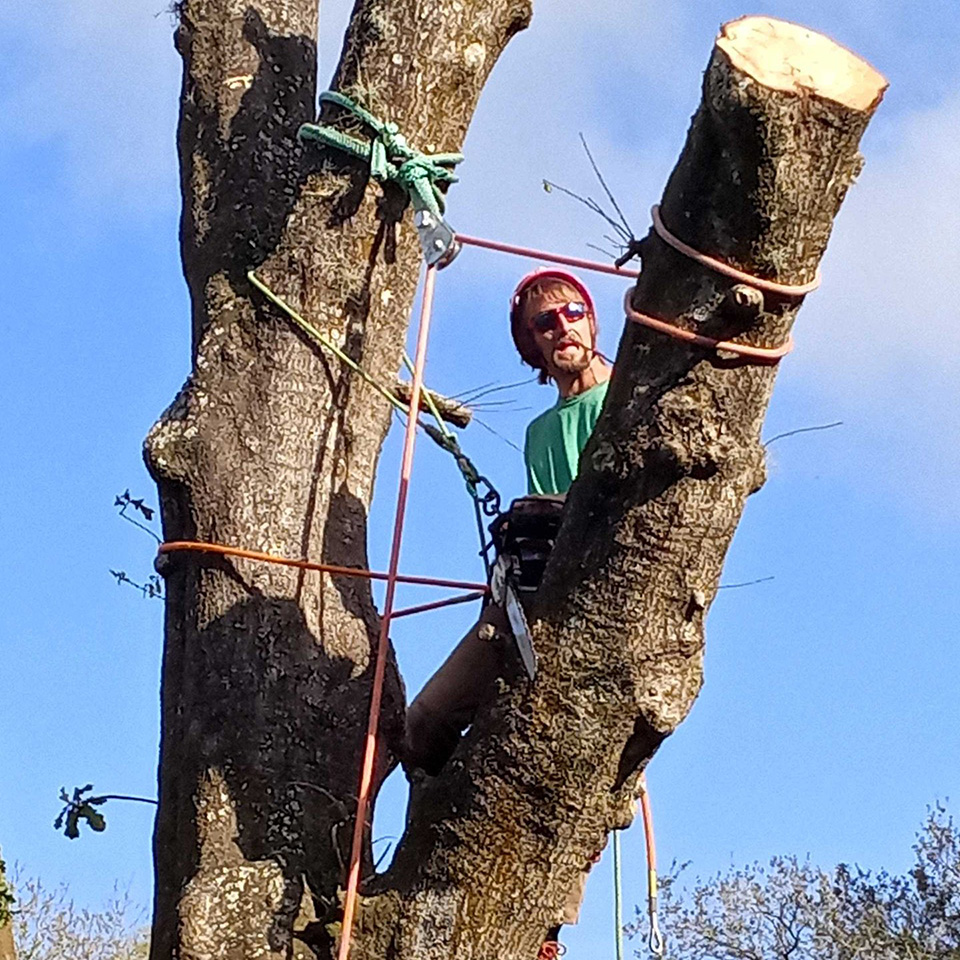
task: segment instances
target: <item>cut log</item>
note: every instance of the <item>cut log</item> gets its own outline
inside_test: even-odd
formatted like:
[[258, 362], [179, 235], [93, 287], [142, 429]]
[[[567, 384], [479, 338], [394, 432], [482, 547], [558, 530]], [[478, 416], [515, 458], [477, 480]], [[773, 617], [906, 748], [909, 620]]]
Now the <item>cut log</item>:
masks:
[[[540, 668], [533, 686], [516, 676], [483, 708], [446, 770], [414, 791], [406, 832], [389, 873], [369, 890], [353, 960], [471, 958], [530, 960], [583, 868], [613, 827], [628, 823], [640, 772], [661, 743], [686, 716], [701, 687], [705, 617], [716, 592], [724, 558], [748, 496], [763, 484], [765, 471], [760, 432], [777, 367], [744, 364], [636, 324], [626, 324], [604, 413], [581, 459], [581, 472], [568, 497], [564, 523], [540, 590], [529, 609]], [[704, 78], [703, 99], [660, 204], [666, 226], [688, 245], [752, 274], [792, 285], [814, 277], [845, 193], [862, 167], [857, 145], [887, 85], [876, 71], [826, 37], [781, 21], [751, 17], [724, 26]], [[735, 282], [697, 263], [651, 234], [642, 244], [643, 270], [631, 299], [634, 309], [716, 339], [776, 347], [787, 337], [801, 302], [790, 297], [727, 296]]]
[[[423, 390], [424, 394], [429, 393], [442, 419], [462, 429], [467, 427], [472, 420], [473, 412], [469, 407], [455, 400], [432, 391]], [[394, 388], [394, 392], [398, 399], [409, 406], [411, 395], [411, 386], [408, 381], [398, 380]], [[430, 407], [425, 395], [421, 395], [419, 410], [430, 413]]]

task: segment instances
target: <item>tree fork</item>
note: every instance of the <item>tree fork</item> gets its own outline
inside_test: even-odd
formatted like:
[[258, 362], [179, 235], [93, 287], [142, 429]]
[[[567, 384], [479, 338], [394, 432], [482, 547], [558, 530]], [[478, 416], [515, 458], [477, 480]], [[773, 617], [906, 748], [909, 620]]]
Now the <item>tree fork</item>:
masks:
[[[180, 247], [192, 305], [193, 370], [182, 390], [148, 435], [144, 457], [159, 486], [165, 538], [203, 539], [352, 566], [366, 566], [366, 521], [379, 449], [391, 415], [381, 397], [302, 337], [246, 283], [251, 268], [384, 383], [396, 377], [422, 257], [403, 195], [368, 184], [363, 166], [328, 151], [303, 151], [295, 138], [300, 123], [315, 120], [317, 0], [182, 0], [176, 39], [184, 64], [178, 139], [183, 200]], [[368, 584], [240, 561], [177, 555], [167, 562], [159, 805], [154, 838], [156, 880], [151, 960], [243, 960], [288, 957], [296, 914], [334, 910], [352, 820], [378, 621]], [[459, 151], [484, 82], [506, 43], [530, 19], [529, 0], [361, 0], [354, 9], [334, 84], [398, 126], [412, 143], [428, 151]], [[394, 664], [386, 691], [380, 776], [390, 761], [389, 741], [402, 728], [403, 690]]]
[[[359, 960], [393, 957], [529, 960], [573, 883], [612, 828], [630, 822], [639, 774], [660, 744], [686, 716], [701, 687], [705, 618], [718, 586], [723, 561], [748, 495], [760, 488], [766, 476], [760, 430], [777, 368], [749, 365], [627, 322], [603, 415], [581, 459], [580, 475], [570, 491], [563, 526], [540, 590], [529, 609], [541, 669], [533, 686], [513, 675], [491, 699], [440, 776], [415, 784], [407, 829], [390, 870], [369, 888], [352, 957]], [[858, 144], [887, 84], [871, 66], [823, 36], [785, 22], [750, 16], [723, 26], [704, 78], [703, 98], [660, 204], [666, 226], [684, 241], [753, 275], [796, 285], [814, 276], [845, 193], [862, 168]], [[800, 304], [798, 299], [731, 291], [735, 283], [681, 255], [651, 233], [642, 244], [643, 272], [630, 298], [635, 309], [716, 338], [774, 347], [787, 338]]]

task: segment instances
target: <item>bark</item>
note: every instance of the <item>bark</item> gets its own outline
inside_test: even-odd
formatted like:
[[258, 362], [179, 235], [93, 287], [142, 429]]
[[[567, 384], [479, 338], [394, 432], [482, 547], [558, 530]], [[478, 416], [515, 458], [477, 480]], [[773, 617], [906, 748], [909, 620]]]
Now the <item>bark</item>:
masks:
[[[764, 479], [759, 430], [776, 369], [737, 365], [628, 324], [604, 414], [582, 461], [554, 558], [530, 611], [541, 667], [534, 685], [509, 672], [440, 776], [415, 782], [408, 827], [390, 871], [366, 885], [352, 958], [531, 958], [577, 875], [613, 826], [628, 823], [638, 772], [688, 711], [700, 687], [704, 622], [744, 500]], [[147, 438], [147, 461], [159, 481], [166, 539], [205, 539], [341, 564], [366, 565], [365, 526], [378, 450], [390, 418], [385, 401], [303, 340], [246, 287], [250, 267], [383, 381], [395, 377], [418, 268], [416, 241], [398, 198], [367, 185], [363, 169], [336, 156], [304, 157], [292, 136], [312, 114], [315, 10], [302, 0], [186, 0], [177, 37], [185, 66], [179, 139], [183, 177], [182, 256], [193, 305], [194, 367], [186, 386]], [[156, 897], [151, 959], [286, 957], [300, 906], [321, 919], [309, 927], [315, 955], [327, 957], [354, 801], [377, 620], [367, 585], [252, 564], [183, 556], [169, 562], [162, 700], [161, 788], [155, 840]], [[726, 27], [706, 73], [703, 101], [662, 201], [664, 220], [683, 240], [750, 271], [788, 282], [809, 277], [823, 253], [842, 196], [860, 168], [857, 144], [883, 89], [867, 67], [865, 103], [826, 83], [857, 59], [804, 30], [772, 32], [755, 18]], [[517, 0], [359, 0], [335, 81], [426, 149], [457, 150], [487, 74], [511, 34], [525, 25], [530, 11]], [[757, 316], [731, 309], [727, 282], [648, 237], [634, 307], [715, 336], [776, 345], [791, 327], [798, 304], [769, 297]], [[381, 774], [402, 715], [403, 687], [394, 669], [385, 706]], [[808, 53], [829, 52], [822, 67]]]
[[[332, 153], [303, 152], [294, 137], [300, 124], [316, 117], [316, 0], [184, 0], [176, 39], [184, 64], [178, 139], [184, 204], [181, 225], [182, 258], [192, 304], [193, 372], [147, 438], [144, 456], [159, 484], [165, 538], [203, 539], [366, 567], [366, 519], [379, 449], [391, 416], [378, 394], [311, 345], [251, 290], [244, 276], [251, 268], [383, 383], [395, 379], [421, 258], [403, 196], [368, 184], [363, 166]], [[333, 905], [349, 840], [378, 620], [367, 584], [249, 563], [175, 556], [163, 568], [167, 584], [159, 806], [154, 838], [156, 882], [151, 959], [286, 957], [300, 904], [323, 911]], [[528, 0], [359, 0], [347, 35], [334, 85], [398, 125], [410, 142], [430, 152], [459, 150], [485, 79], [507, 41], [529, 20]], [[388, 742], [400, 732], [403, 688], [393, 668], [385, 695], [383, 730]], [[389, 745], [381, 750], [380, 774], [390, 761]]]
[[12, 927], [9, 922], [5, 922], [0, 927], [0, 960], [17, 960], [17, 957], [13, 935]]
[[[420, 403], [420, 411], [430, 412], [430, 405], [425, 395], [429, 393], [439, 414], [442, 419], [462, 429], [467, 427], [471, 422], [473, 413], [469, 406], [456, 400], [446, 397], [433, 391], [424, 391], [421, 396]], [[394, 389], [395, 396], [409, 406], [412, 386], [408, 381], [398, 380]]]

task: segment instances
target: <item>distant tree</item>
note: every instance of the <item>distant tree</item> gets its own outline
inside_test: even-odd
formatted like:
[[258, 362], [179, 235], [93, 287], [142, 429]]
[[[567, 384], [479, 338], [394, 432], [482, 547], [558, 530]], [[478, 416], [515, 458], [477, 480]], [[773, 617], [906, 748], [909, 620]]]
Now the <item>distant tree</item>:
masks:
[[15, 883], [16, 897], [12, 911], [12, 929], [18, 953], [5, 953], [0, 939], [0, 960], [15, 958], [19, 960], [146, 960], [149, 949], [148, 931], [143, 925], [144, 914], [126, 894], [118, 893], [100, 910], [79, 909], [65, 886], [49, 889], [36, 879], [18, 876]]
[[[842, 863], [829, 872], [795, 856], [774, 857], [766, 867], [756, 863], [685, 888], [679, 881], [682, 866], [662, 883], [661, 920], [667, 940], [666, 960], [958, 960], [960, 956], [960, 832], [944, 807], [937, 805], [930, 812], [917, 837], [914, 867], [904, 876], [868, 872]], [[642, 934], [643, 920], [627, 927], [630, 935]]]

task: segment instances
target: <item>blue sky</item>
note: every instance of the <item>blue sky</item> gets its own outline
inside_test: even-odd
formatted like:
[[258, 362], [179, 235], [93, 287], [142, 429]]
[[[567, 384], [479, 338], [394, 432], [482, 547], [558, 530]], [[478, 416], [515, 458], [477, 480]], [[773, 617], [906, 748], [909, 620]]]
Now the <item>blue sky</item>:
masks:
[[[957, 794], [960, 748], [955, 689], [960, 660], [952, 599], [958, 572], [960, 414], [957, 400], [960, 330], [953, 292], [960, 278], [960, 9], [944, 0], [917, 6], [892, 0], [771, 1], [761, 11], [818, 28], [867, 57], [892, 83], [863, 144], [867, 165], [840, 215], [824, 264], [824, 285], [804, 306], [796, 328], [797, 350], [782, 366], [765, 433], [843, 420], [843, 427], [780, 440], [770, 447], [770, 480], [747, 507], [723, 576], [727, 583], [772, 576], [771, 582], [721, 593], [709, 619], [705, 689], [686, 724], [666, 743], [649, 771], [661, 860], [690, 860], [700, 874], [783, 851], [903, 870], [926, 804]], [[161, 0], [52, 2], [0, 11], [0, 229], [7, 277], [2, 301], [0, 519], [0, 840], [6, 857], [96, 905], [117, 882], [149, 902], [151, 808], [111, 803], [106, 834], [69, 842], [52, 831], [58, 788], [92, 781], [103, 792], [155, 794], [161, 606], [113, 583], [109, 567], [142, 579], [151, 573], [151, 539], [115, 517], [112, 501], [125, 487], [156, 502], [139, 457], [142, 437], [183, 381], [189, 361], [187, 303], [177, 253], [178, 194], [174, 134], [180, 68]], [[591, 194], [597, 191], [576, 136], [582, 130], [639, 234], [680, 149], [717, 26], [750, 10], [717, 0], [581, 4], [541, 2], [530, 30], [515, 38], [493, 74], [468, 137], [461, 181], [450, 195], [450, 220], [463, 232], [586, 255], [604, 227], [570, 200], [540, 190], [541, 176]], [[427, 380], [444, 393], [525, 377], [506, 335], [506, 302], [524, 263], [469, 250], [440, 279]], [[479, 576], [469, 503], [445, 455], [420, 442], [402, 568], [472, 578]], [[396, 624], [394, 638], [410, 690], [417, 689], [468, 624], [471, 611], [462, 608]], [[610, 864], [605, 859], [591, 881], [582, 924], [566, 937], [576, 958], [610, 956]], [[508, 498], [522, 491], [521, 457], [504, 440], [475, 425], [461, 442]], [[399, 435], [387, 440], [371, 522], [371, 562], [384, 566], [396, 484]], [[517, 444], [526, 421], [553, 398], [532, 382], [505, 395], [513, 405], [484, 413], [487, 425]], [[321, 13], [321, 84], [331, 74], [349, 5], [338, 0]], [[606, 352], [616, 349], [622, 283], [604, 278], [594, 282]], [[636, 827], [625, 836], [627, 905], [643, 899], [642, 836]], [[381, 798], [377, 831], [395, 835], [402, 824], [402, 783], [396, 782]]]

